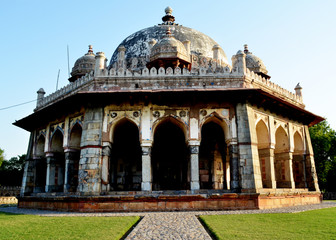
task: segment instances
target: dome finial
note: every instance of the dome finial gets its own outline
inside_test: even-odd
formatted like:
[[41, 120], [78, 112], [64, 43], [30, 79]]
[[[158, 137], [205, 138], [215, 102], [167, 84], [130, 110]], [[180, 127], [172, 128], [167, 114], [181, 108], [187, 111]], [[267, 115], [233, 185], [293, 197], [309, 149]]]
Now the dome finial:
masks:
[[173, 10], [172, 8], [168, 6], [168, 7], [165, 8], [165, 11], [166, 15], [171, 15]]
[[88, 53], [93, 53], [93, 50], [92, 45], [87, 46], [89, 47]]
[[249, 53], [248, 46], [248, 44], [244, 44], [244, 52], [245, 54]]
[[172, 14], [173, 9], [172, 8], [168, 6], [165, 10], [166, 15], [163, 18], [162, 16], [162, 20], [164, 23], [162, 24], [169, 25], [174, 25], [175, 18]]

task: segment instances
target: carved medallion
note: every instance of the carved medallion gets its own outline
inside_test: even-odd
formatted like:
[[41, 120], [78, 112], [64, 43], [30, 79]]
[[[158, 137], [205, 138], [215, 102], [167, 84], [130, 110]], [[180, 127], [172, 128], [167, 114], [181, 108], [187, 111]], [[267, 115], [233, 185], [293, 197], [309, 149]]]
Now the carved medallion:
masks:
[[160, 112], [158, 111], [154, 111], [153, 114], [153, 116], [157, 118], [160, 117]]
[[179, 112], [179, 116], [183, 118], [184, 117], [186, 117], [187, 113], [186, 115], [186, 111], [183, 110]]
[[202, 116], [206, 116], [207, 115], [207, 111], [203, 109], [203, 110], [200, 111], [200, 113]]
[[139, 118], [139, 113], [140, 112], [137, 111], [133, 112], [133, 116], [137, 118], [138, 116]]
[[111, 114], [111, 118], [115, 118], [117, 115], [117, 113], [116, 112], [112, 112]]

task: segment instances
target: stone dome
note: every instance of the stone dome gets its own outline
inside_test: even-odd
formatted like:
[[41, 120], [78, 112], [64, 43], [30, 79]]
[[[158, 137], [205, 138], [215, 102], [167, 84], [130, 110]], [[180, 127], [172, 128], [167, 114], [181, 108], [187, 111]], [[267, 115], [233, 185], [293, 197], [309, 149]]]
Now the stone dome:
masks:
[[252, 52], [249, 52], [247, 43], [244, 46], [244, 52], [246, 55], [246, 66], [249, 70], [254, 72], [268, 79], [271, 77], [267, 75], [268, 71], [262, 60], [258, 57], [252, 54]]
[[[180, 42], [190, 41], [190, 54], [193, 56], [210, 58], [212, 59], [214, 55], [213, 51], [213, 47], [219, 44], [208, 36], [196, 30], [176, 24], [175, 19], [171, 14], [172, 13], [172, 9], [168, 7], [166, 10], [166, 15], [162, 18], [164, 23], [147, 28], [138, 31], [124, 39], [117, 48], [112, 55], [109, 67], [110, 68], [114, 67], [117, 62], [118, 54], [118, 50], [119, 46], [124, 46], [126, 50], [125, 55], [126, 62], [130, 62], [132, 58], [137, 58], [146, 59], [146, 56], [150, 56], [151, 45], [150, 41], [158, 42], [163, 39], [166, 35], [168, 28], [170, 28], [174, 38]], [[219, 47], [217, 56], [219, 61], [225, 65], [229, 65], [225, 52]], [[147, 61], [149, 60], [147, 57]]]
[[92, 45], [89, 45], [89, 49], [87, 53], [83, 56], [78, 59], [77, 59], [71, 72], [71, 76], [69, 79], [70, 82], [73, 82], [79, 78], [83, 76], [87, 73], [89, 73], [95, 69], [95, 54], [94, 54], [92, 49]]

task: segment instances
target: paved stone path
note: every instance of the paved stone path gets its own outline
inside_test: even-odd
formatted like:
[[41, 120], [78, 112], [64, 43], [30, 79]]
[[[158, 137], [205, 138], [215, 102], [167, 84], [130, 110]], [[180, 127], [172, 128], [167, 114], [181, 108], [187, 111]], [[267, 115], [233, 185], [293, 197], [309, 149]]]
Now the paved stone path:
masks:
[[12, 207], [0, 208], [0, 211], [21, 214], [30, 214], [42, 216], [142, 216], [143, 218], [125, 239], [129, 240], [134, 239], [140, 240], [165, 239], [182, 239], [180, 240], [195, 239], [200, 240], [207, 239], [211, 240], [211, 238], [197, 218], [198, 215], [213, 215], [236, 214], [249, 214], [272, 213], [292, 213], [325, 208], [336, 207], [336, 202], [331, 202], [325, 201], [321, 204], [300, 206], [277, 209], [261, 210], [246, 210], [224, 211], [203, 211], [181, 212], [161, 212], [135, 213], [137, 212], [129, 213], [77, 213], [61, 212], [27, 209], [19, 209], [16, 207]]

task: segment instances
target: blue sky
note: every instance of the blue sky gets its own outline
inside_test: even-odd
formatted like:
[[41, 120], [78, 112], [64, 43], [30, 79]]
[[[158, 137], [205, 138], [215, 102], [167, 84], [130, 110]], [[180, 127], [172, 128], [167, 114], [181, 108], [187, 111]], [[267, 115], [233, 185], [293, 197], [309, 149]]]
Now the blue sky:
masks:
[[[264, 61], [272, 81], [293, 92], [295, 86], [299, 81], [303, 89], [303, 96], [306, 109], [327, 119], [332, 128], [336, 129], [336, 79], [335, 75], [336, 35], [336, 19], [335, 15], [336, 1], [315, 1], [311, 0], [253, 1], [134, 1], [127, 0], [121, 1], [13, 1], [2, 1], [0, 12], [0, 45], [2, 56], [0, 60], [1, 73], [0, 78], [0, 109], [9, 106], [36, 99], [36, 91], [42, 87], [49, 94], [55, 91], [58, 70], [60, 69], [59, 88], [68, 84], [67, 45], [70, 49], [70, 69], [75, 60], [87, 52], [88, 45], [92, 43], [94, 52], [103, 51], [109, 60], [118, 45], [124, 38], [141, 29], [160, 23], [166, 6], [171, 6], [177, 23], [196, 29], [210, 36], [222, 46], [231, 64], [231, 57], [247, 42], [250, 51]], [[0, 148], [4, 149], [7, 159], [27, 152], [29, 133], [12, 125], [14, 121], [22, 118], [32, 113], [36, 103], [30, 103], [17, 107], [0, 111]]]

